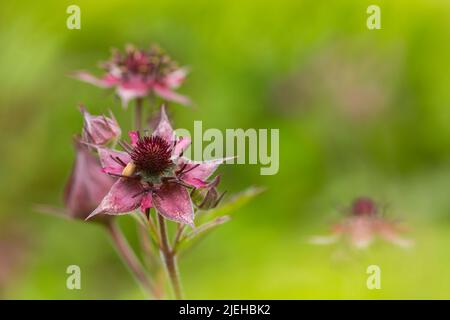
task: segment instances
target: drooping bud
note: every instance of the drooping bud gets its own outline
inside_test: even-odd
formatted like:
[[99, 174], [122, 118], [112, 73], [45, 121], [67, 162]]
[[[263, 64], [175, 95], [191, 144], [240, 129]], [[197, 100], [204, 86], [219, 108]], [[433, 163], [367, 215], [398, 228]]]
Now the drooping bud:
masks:
[[216, 176], [213, 180], [204, 187], [193, 190], [191, 194], [192, 199], [197, 208], [204, 210], [214, 209], [219, 204], [223, 197], [225, 192], [220, 195], [216, 187], [220, 182], [220, 176]]
[[104, 116], [105, 115], [97, 116], [91, 115], [85, 108], [81, 106], [80, 110], [83, 115], [84, 119], [84, 123], [82, 135], [82, 140], [85, 142], [97, 145], [105, 145], [110, 142], [119, 137], [121, 133], [121, 129], [111, 112], [111, 118]]
[[82, 143], [79, 139], [75, 139], [74, 144], [76, 152], [76, 159], [69, 179], [65, 188], [64, 199], [65, 206], [69, 215], [73, 218], [84, 220], [99, 204], [112, 186], [115, 180], [110, 176], [102, 172], [102, 168], [99, 161], [94, 154], [91, 153], [88, 146]]

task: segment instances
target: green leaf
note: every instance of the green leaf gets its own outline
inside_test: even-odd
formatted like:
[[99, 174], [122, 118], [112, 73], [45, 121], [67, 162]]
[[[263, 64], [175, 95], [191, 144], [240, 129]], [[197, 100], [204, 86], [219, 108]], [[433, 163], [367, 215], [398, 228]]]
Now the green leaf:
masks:
[[228, 215], [236, 211], [246, 204], [255, 197], [265, 191], [265, 188], [262, 187], [252, 186], [232, 196], [222, 204], [216, 208], [206, 212], [205, 216], [207, 216], [210, 218], [219, 216]]
[[177, 247], [177, 251], [180, 252], [180, 251], [184, 252], [188, 249], [190, 249], [195, 245], [208, 234], [217, 227], [229, 221], [231, 217], [227, 216], [220, 216], [211, 221], [205, 223], [196, 228], [195, 230], [189, 233], [178, 243]]

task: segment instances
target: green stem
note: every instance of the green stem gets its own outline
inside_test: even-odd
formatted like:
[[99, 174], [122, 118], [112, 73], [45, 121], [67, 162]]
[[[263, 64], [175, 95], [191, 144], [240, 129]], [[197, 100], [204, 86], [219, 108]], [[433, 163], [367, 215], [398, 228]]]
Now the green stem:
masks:
[[183, 299], [180, 280], [177, 263], [176, 256], [172, 250], [169, 244], [167, 231], [166, 222], [163, 216], [158, 213], [158, 221], [160, 233], [160, 250], [163, 261], [174, 293], [175, 299], [179, 300]]

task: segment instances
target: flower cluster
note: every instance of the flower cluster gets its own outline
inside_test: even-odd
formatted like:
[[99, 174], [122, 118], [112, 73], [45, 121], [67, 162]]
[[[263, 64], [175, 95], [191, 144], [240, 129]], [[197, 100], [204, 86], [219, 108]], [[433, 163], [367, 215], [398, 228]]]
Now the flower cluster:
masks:
[[[81, 133], [74, 138], [76, 156], [71, 175], [65, 189], [64, 200], [67, 214], [72, 218], [99, 221], [106, 227], [122, 257], [143, 287], [155, 298], [161, 297], [162, 284], [155, 284], [130, 247], [115, 222], [114, 216], [130, 214], [137, 218], [139, 228], [144, 230], [140, 236], [154, 249], [145, 253], [155, 255], [153, 260], [166, 270], [175, 298], [182, 298], [182, 293], [177, 263], [177, 254], [184, 245], [204, 232], [229, 220], [228, 216], [216, 215], [216, 219], [197, 219], [199, 210], [213, 212], [225, 195], [217, 190], [222, 177], [214, 175], [216, 170], [227, 158], [204, 161], [193, 161], [183, 155], [191, 143], [190, 138], [177, 136], [168, 117], [165, 106], [169, 100], [182, 104], [190, 104], [190, 99], [174, 91], [183, 83], [187, 73], [186, 68], [182, 68], [157, 46], [145, 51], [129, 45], [124, 52], [114, 51], [110, 60], [100, 64], [106, 73], [98, 78], [85, 71], [80, 71], [74, 74], [76, 78], [103, 88], [114, 88], [125, 108], [131, 100], [137, 100], [134, 130], [128, 132], [128, 137], [123, 140], [121, 128], [113, 115], [92, 115], [83, 107], [79, 108], [84, 119]], [[409, 246], [411, 241], [402, 237], [403, 227], [397, 222], [388, 220], [381, 214], [379, 205], [369, 197], [359, 197], [346, 210], [346, 217], [332, 226], [331, 234], [325, 237], [313, 237], [312, 242], [319, 244], [332, 243], [344, 238], [357, 248], [367, 247], [378, 237], [401, 246]], [[154, 130], [141, 130], [144, 98], [156, 96], [163, 100], [159, 113]], [[175, 222], [176, 228], [171, 230], [165, 226], [167, 221]], [[247, 198], [258, 193], [243, 193]], [[152, 103], [156, 99], [147, 99]]]
[[[144, 242], [149, 240], [154, 249], [146, 254], [160, 253], [160, 264], [166, 271], [176, 298], [182, 298], [182, 293], [176, 259], [180, 246], [199, 236], [204, 232], [229, 220], [229, 216], [222, 216], [194, 225], [194, 219], [197, 211], [214, 209], [225, 195], [217, 190], [221, 176], [212, 177], [216, 170], [226, 159], [203, 161], [193, 161], [183, 156], [184, 151], [190, 146], [190, 138], [176, 136], [166, 112], [165, 102], [172, 101], [188, 105], [191, 100], [173, 91], [183, 83], [187, 73], [186, 68], [181, 68], [157, 46], [145, 51], [128, 45], [124, 53], [115, 50], [110, 60], [101, 64], [106, 73], [98, 78], [83, 70], [74, 74], [76, 78], [103, 88], [114, 88], [125, 108], [131, 100], [136, 100], [135, 130], [128, 132], [128, 139], [121, 139], [122, 130], [112, 113], [108, 116], [93, 116], [83, 107], [79, 108], [84, 119], [82, 133], [74, 138], [76, 156], [75, 163], [65, 189], [64, 200], [67, 214], [73, 218], [98, 221], [107, 229], [118, 251], [142, 286], [155, 298], [161, 297], [161, 284], [155, 284], [127, 243], [126, 239], [115, 222], [114, 216], [133, 213], [143, 231], [141, 235]], [[141, 130], [144, 98], [158, 95], [163, 101], [156, 126], [151, 135], [148, 130]], [[169, 240], [169, 232], [165, 221], [173, 221], [178, 225], [172, 244]], [[156, 99], [147, 99], [152, 103]], [[152, 118], [148, 123], [155, 123]], [[158, 254], [153, 260], [158, 261]], [[188, 226], [193, 229], [189, 233]]]

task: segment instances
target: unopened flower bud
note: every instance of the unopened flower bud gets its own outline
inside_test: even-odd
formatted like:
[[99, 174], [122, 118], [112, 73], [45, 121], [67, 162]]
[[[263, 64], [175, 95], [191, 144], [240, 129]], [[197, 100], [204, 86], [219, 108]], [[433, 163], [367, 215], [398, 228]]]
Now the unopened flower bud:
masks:
[[196, 189], [191, 193], [192, 199], [194, 203], [199, 209], [206, 210], [212, 209], [216, 207], [222, 199], [225, 193], [219, 194], [216, 188], [220, 181], [220, 176], [216, 176], [213, 181], [212, 181], [204, 187]]
[[88, 113], [84, 107], [80, 107], [80, 111], [82, 112], [84, 119], [84, 123], [82, 135], [82, 141], [97, 145], [104, 145], [115, 139], [120, 136], [121, 132], [120, 128], [116, 120], [111, 113], [111, 118], [107, 117], [103, 115], [99, 116], [95, 116]]
[[89, 149], [90, 148], [77, 139], [75, 142], [76, 158], [74, 166], [68, 182], [65, 189], [64, 200], [67, 211], [71, 217], [84, 220], [98, 205], [108, 192], [115, 180], [111, 177], [103, 173], [99, 160], [96, 157]]

